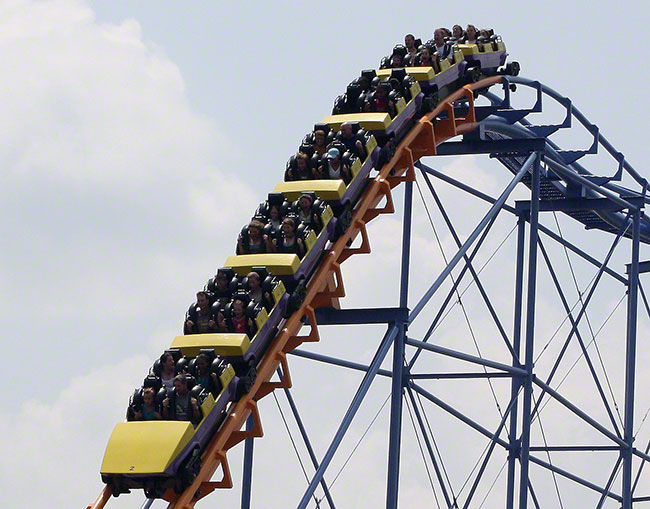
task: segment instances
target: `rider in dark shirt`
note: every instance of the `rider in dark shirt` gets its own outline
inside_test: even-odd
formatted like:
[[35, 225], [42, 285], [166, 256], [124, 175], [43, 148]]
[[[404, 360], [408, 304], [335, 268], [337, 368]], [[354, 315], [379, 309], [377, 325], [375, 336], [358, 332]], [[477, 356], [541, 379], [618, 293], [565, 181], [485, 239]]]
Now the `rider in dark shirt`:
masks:
[[281, 229], [282, 233], [280, 238], [273, 241], [276, 251], [282, 253], [292, 253], [296, 254], [300, 257], [304, 256], [305, 252], [305, 246], [303, 240], [296, 236], [296, 222], [292, 217], [283, 218]]
[[181, 421], [190, 421], [194, 424], [198, 423], [201, 417], [197, 399], [190, 396], [187, 379], [184, 374], [179, 374], [174, 379], [174, 387], [175, 393], [173, 398], [167, 397], [163, 400], [163, 418]]
[[212, 314], [211, 305], [207, 292], [203, 291], [197, 292], [197, 311], [196, 315], [185, 322], [185, 334], [200, 333], [209, 333], [217, 331], [217, 325]]

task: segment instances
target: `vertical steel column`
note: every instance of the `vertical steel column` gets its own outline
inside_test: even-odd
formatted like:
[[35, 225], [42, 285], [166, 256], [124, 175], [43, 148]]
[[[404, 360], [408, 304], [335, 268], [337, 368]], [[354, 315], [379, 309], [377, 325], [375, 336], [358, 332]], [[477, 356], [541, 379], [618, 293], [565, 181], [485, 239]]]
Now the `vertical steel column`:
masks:
[[[406, 334], [406, 323], [399, 323], [399, 328], [393, 344], [393, 357], [391, 397], [391, 406], [389, 439], [387, 488], [386, 509], [397, 509], [398, 499], [402, 422], [402, 408], [404, 387], [403, 378], [404, 357]], [[411, 230], [413, 182], [407, 181], [405, 185], [401, 266], [400, 297], [399, 306], [405, 308], [408, 304], [408, 294]]]
[[623, 485], [622, 490], [623, 502], [622, 509], [632, 509], [632, 462], [634, 407], [636, 348], [637, 316], [638, 298], [639, 258], [640, 226], [640, 210], [635, 210], [633, 217], [633, 237], [631, 262], [629, 266], [627, 314], [626, 353], [625, 394], [624, 439], [628, 447], [623, 450]]
[[[521, 358], [521, 329], [523, 290], [523, 277], [525, 244], [525, 230], [526, 220], [524, 216], [520, 214], [518, 221], [517, 249], [516, 254], [516, 275], [514, 309], [513, 344], [513, 349], [516, 355], [513, 359], [513, 366], [522, 368], [517, 359]], [[510, 415], [509, 436], [510, 447], [508, 457], [508, 465], [506, 509], [514, 509], [515, 477], [516, 462], [519, 456], [519, 443], [517, 438], [518, 400], [517, 395], [521, 386], [521, 380], [517, 377], [512, 377], [511, 386], [511, 395], [512, 407]]]
[[398, 330], [393, 345], [393, 368], [389, 440], [387, 493], [386, 506], [387, 509], [397, 509], [398, 498], [399, 476], [401, 442], [403, 383], [403, 373], [405, 338], [405, 323], [399, 323]]
[[[254, 438], [248, 438], [245, 440], [244, 453], [243, 476], [242, 486], [241, 505], [241, 509], [250, 509], [252, 479]], [[254, 426], [254, 420], [252, 415], [249, 415], [246, 422], [246, 431], [252, 430]]]
[[521, 463], [519, 497], [519, 509], [526, 509], [528, 498], [529, 455], [532, 399], [533, 388], [532, 384], [534, 351], [535, 298], [536, 294], [536, 277], [539, 203], [540, 172], [541, 154], [537, 153], [532, 169], [531, 190], [530, 228], [528, 262], [526, 328], [526, 336], [525, 367], [527, 374], [524, 380], [524, 389], [520, 459]]
[[402, 252], [401, 269], [400, 296], [399, 306], [403, 308], [408, 307], [408, 295], [409, 275], [410, 253], [411, 231], [412, 210], [413, 182], [407, 181], [405, 185], [404, 210], [403, 225]]

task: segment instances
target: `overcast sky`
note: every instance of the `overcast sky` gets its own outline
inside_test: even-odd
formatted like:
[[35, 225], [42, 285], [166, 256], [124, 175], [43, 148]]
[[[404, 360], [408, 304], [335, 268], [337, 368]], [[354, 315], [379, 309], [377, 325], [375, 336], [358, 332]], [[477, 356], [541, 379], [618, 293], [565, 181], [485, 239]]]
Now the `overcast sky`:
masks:
[[[523, 76], [540, 80], [570, 97], [643, 175], [647, 176], [648, 67], [641, 55], [647, 43], [648, 8], [645, 3], [484, 2], [469, 9], [439, 9], [429, 2], [327, 2], [239, 3], [152, 1], [0, 0], [0, 176], [0, 324], [8, 384], [0, 397], [0, 474], [3, 479], [0, 502], [5, 507], [84, 507], [102, 489], [98, 469], [112, 426], [122, 419], [128, 396], [154, 360], [180, 330], [183, 316], [195, 293], [233, 251], [237, 232], [282, 176], [285, 162], [314, 123], [330, 112], [333, 100], [362, 69], [373, 67], [408, 31], [428, 40], [436, 27], [470, 23], [492, 27], [503, 36], [512, 58], [521, 62]], [[307, 486], [272, 396], [262, 402], [265, 438], [256, 442], [253, 507], [293, 507]], [[361, 375], [293, 359], [294, 392], [319, 456], [323, 455]], [[371, 223], [372, 256], [354, 258], [345, 264], [346, 307], [397, 305], [400, 221], [398, 214]], [[384, 504], [388, 411], [386, 407], [332, 490], [339, 507], [375, 507]], [[588, 340], [605, 321], [597, 341], [616, 401], [622, 413], [624, 322], [623, 288], [606, 279], [582, 332]], [[477, 267], [491, 260], [481, 277], [508, 331], [512, 325], [514, 220], [500, 218], [477, 259]], [[486, 443], [431, 406], [430, 419], [452, 482], [459, 491]], [[547, 273], [541, 269], [537, 319], [539, 370], [547, 369], [569, 329]], [[411, 305], [445, 264], [416, 192]], [[426, 387], [494, 429], [500, 419], [488, 384], [437, 382]], [[435, 505], [405, 409], [400, 505]], [[323, 341], [309, 349], [365, 362], [370, 361], [383, 330], [375, 327], [323, 330]], [[429, 163], [495, 196], [511, 175], [489, 158], [430, 159]], [[507, 353], [476, 292], [469, 289], [464, 305], [482, 354], [507, 362]], [[386, 398], [390, 385], [379, 379], [362, 408], [328, 475], [332, 479]], [[544, 429], [555, 444], [596, 442], [599, 438], [555, 405], [544, 412]], [[436, 185], [462, 237], [468, 234], [488, 207], [444, 186]], [[456, 304], [434, 341], [472, 353], [477, 353], [460, 306]], [[568, 377], [563, 390], [600, 419], [606, 416], [582, 363]], [[613, 238], [559, 217], [563, 234], [597, 256], [603, 256]], [[553, 456], [553, 461], [599, 481], [607, 477], [615, 458]], [[640, 321], [638, 426], [649, 404], [647, 316]], [[506, 457], [502, 454], [492, 462], [477, 497], [488, 507], [501, 507], [504, 475], [497, 475]], [[231, 452], [236, 489], [212, 495], [213, 503], [235, 508], [239, 497], [241, 456], [238, 449]], [[596, 496], [560, 479], [559, 484], [564, 507], [575, 507]], [[572, 304], [578, 298], [563, 250], [550, 249]], [[454, 243], [429, 198], [428, 204], [447, 259], [455, 253]], [[551, 508], [558, 504], [551, 478], [544, 472], [532, 471]], [[572, 257], [578, 287], [584, 291], [596, 270]], [[424, 360], [421, 369], [458, 370], [465, 367], [438, 357]], [[598, 158], [588, 168], [599, 174], [612, 174], [616, 169], [608, 159]], [[589, 144], [588, 136], [571, 134], [556, 138], [577, 149]], [[506, 407], [509, 383], [496, 381], [494, 389], [502, 408]], [[142, 494], [110, 502], [115, 507], [140, 507]], [[623, 273], [629, 245], [625, 241], [612, 266]], [[410, 331], [419, 338], [428, 325], [425, 319]], [[649, 424], [637, 437], [642, 448], [650, 436]], [[557, 229], [552, 215], [545, 224]]]

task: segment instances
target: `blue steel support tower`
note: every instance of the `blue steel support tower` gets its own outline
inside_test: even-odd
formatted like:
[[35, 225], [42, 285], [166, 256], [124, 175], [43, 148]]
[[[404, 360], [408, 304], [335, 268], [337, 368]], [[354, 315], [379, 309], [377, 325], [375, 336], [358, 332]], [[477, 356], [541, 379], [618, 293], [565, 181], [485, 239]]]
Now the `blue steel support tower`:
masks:
[[[640, 294], [649, 317], [650, 311], [639, 276], [650, 270], [650, 262], [640, 262], [640, 244], [650, 242], [650, 220], [643, 212], [648, 184], [568, 99], [540, 83], [520, 78], [504, 77], [503, 97], [488, 93], [489, 105], [475, 107], [482, 127], [458, 141], [447, 141], [438, 147], [438, 155], [486, 154], [499, 160], [513, 175], [498, 197], [492, 196], [421, 162], [415, 165], [417, 182], [423, 182], [458, 249], [417, 302], [408, 302], [414, 181], [405, 182], [399, 302], [399, 306], [390, 308], [348, 309], [321, 308], [316, 310], [318, 325], [341, 324], [387, 324], [370, 365], [298, 348], [292, 355], [364, 372], [364, 376], [324, 456], [317, 458], [289, 389], [284, 389], [315, 471], [297, 507], [309, 507], [319, 486], [325, 495], [316, 503], [333, 507], [337, 494], [330, 491], [324, 475], [376, 376], [391, 378], [386, 499], [386, 509], [398, 508], [404, 405], [413, 410], [415, 428], [422, 438], [422, 451], [431, 465], [440, 502], [446, 507], [476, 507], [475, 496], [489, 482], [483, 478], [492, 459], [500, 452], [504, 459], [502, 500], [507, 508], [546, 507], [556, 503], [535, 490], [534, 469], [552, 472], [554, 483], [559, 477], [594, 497], [595, 508], [611, 502], [626, 509], [650, 500], [649, 488], [639, 483], [650, 447], [636, 448], [635, 407], [638, 307]], [[623, 286], [627, 301], [625, 348], [623, 423], [610, 386], [588, 349], [595, 339], [584, 336], [588, 305], [598, 299], [596, 289], [606, 277]], [[511, 362], [498, 361], [482, 355], [474, 355], [437, 344], [433, 332], [458, 291], [463, 279], [471, 279], [496, 328]], [[512, 307], [513, 322], [511, 332], [500, 318], [474, 263], [498, 216], [513, 216], [517, 247], [512, 255], [515, 286]], [[421, 401], [425, 400], [489, 441], [463, 490], [446, 474]], [[508, 400], [503, 404], [498, 427], [483, 424], [421, 385], [424, 380], [499, 379], [509, 379]], [[542, 372], [535, 366], [539, 350], [537, 288], [545, 282], [556, 292], [570, 329], [549, 370]], [[605, 444], [533, 444], [531, 431], [547, 401], [553, 401], [603, 438]], [[594, 399], [602, 402], [605, 418], [595, 417], [562, 392], [559, 371], [570, 345], [575, 345], [586, 365], [585, 381], [594, 382]], [[436, 191], [437, 183], [450, 185], [491, 207], [463, 241]], [[540, 221], [548, 213], [565, 213], [587, 227], [611, 233], [611, 246], [601, 260]], [[573, 306], [546, 246], [551, 241], [592, 267], [596, 274]], [[551, 453], [580, 453], [586, 451], [613, 453], [617, 456], [603, 483], [553, 463]], [[455, 373], [414, 372], [419, 356], [432, 355], [468, 362], [483, 371]], [[593, 135], [593, 145], [585, 150], [563, 150], [549, 137], [559, 130], [572, 128], [572, 122]], [[565, 120], [553, 125], [534, 125], [527, 119], [543, 110], [543, 99], [550, 99], [566, 110]], [[617, 169], [611, 177], [594, 176], [587, 168], [588, 156], [600, 149], [613, 158]], [[246, 440], [241, 508], [249, 508], [252, 483], [253, 439]], [[528, 108], [514, 108], [511, 103], [515, 86], [534, 90], [536, 103]], [[626, 275], [610, 264], [616, 250], [630, 247]], [[408, 333], [417, 318], [430, 322], [427, 334], [417, 340]], [[435, 295], [441, 297], [445, 281], [454, 282], [435, 309], [423, 310]], [[525, 186], [530, 189], [529, 199], [512, 202], [512, 192]], [[392, 369], [381, 367], [392, 347]], [[633, 183], [633, 188], [623, 186], [623, 176]]]

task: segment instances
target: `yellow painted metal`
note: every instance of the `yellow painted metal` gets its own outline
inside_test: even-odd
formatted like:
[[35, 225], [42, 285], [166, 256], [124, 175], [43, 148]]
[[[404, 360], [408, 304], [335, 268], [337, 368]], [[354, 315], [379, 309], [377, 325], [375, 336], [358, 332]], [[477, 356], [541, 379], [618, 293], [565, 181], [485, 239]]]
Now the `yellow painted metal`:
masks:
[[226, 389], [236, 374], [232, 365], [228, 364], [225, 370], [219, 376], [222, 385], [222, 389], [219, 394], [221, 395]]
[[171, 348], [175, 348], [180, 349], [182, 354], [188, 357], [196, 357], [201, 349], [213, 349], [216, 345], [216, 338], [217, 334], [192, 334], [188, 335], [176, 336], [171, 345]]
[[382, 80], [382, 81], [387, 79], [391, 76], [392, 69], [380, 69], [376, 71], [377, 76]]
[[286, 289], [283, 282], [279, 280], [278, 281], [272, 289], [271, 293], [273, 297], [273, 299], [274, 305], [278, 303], [286, 291]]
[[442, 58], [439, 63], [441, 71], [439, 72], [443, 72], [449, 69], [451, 65], [449, 60], [446, 58]]
[[208, 395], [200, 406], [202, 418], [197, 427], [198, 430], [205, 421], [205, 419], [208, 415], [215, 405], [215, 400], [213, 395], [210, 392]]
[[193, 357], [197, 356], [201, 349], [213, 349], [219, 355], [242, 355], [249, 349], [250, 343], [247, 334], [237, 333], [209, 333], [207, 334], [194, 334], [181, 336], [177, 336], [172, 343], [171, 347], [180, 349], [183, 354], [189, 357]]
[[500, 41], [500, 42], [497, 43], [498, 51], [503, 52], [507, 51], [506, 50], [506, 48], [505, 43], [504, 43]]
[[494, 51], [490, 42], [489, 42], [482, 45], [482, 52], [486, 53], [490, 53]]
[[421, 92], [421, 88], [419, 82], [416, 81], [410, 88], [410, 92], [411, 94], [412, 100]]
[[359, 122], [364, 129], [375, 131], [383, 131], [390, 125], [391, 121], [390, 115], [388, 113], [378, 112], [372, 112], [370, 113], [356, 113], [326, 116], [323, 120], [323, 122], [329, 124], [333, 130], [339, 130], [342, 123], [347, 122]]
[[329, 201], [341, 200], [346, 190], [345, 183], [341, 180], [329, 180], [323, 179], [321, 180], [312, 180], [302, 181], [282, 182], [277, 185], [274, 190], [275, 193], [282, 193], [287, 199], [292, 201], [298, 199], [303, 192], [310, 191], [315, 192], [318, 198]]
[[[293, 254], [277, 253], [268, 253], [266, 254], [259, 254], [235, 255], [228, 257], [224, 266], [232, 267], [235, 272], [239, 275], [246, 275], [255, 267], [265, 267], [275, 275], [281, 276], [284, 275], [293, 275], [298, 269], [300, 265], [300, 260], [297, 255]], [[310, 185], [306, 190], [314, 190]], [[340, 181], [344, 189], [344, 184]], [[312, 182], [320, 182], [318, 181], [309, 181]]]
[[116, 424], [108, 443], [100, 470], [102, 474], [154, 474], [163, 473], [169, 465], [190, 440], [194, 433], [194, 429], [191, 423], [187, 421], [171, 421], [155, 420], [153, 421], [135, 421]]
[[475, 55], [479, 53], [479, 49], [477, 45], [475, 44], [460, 44], [459, 48], [463, 55]]
[[333, 213], [332, 208], [328, 204], [325, 209], [323, 211], [321, 215], [321, 219], [323, 228], [324, 229], [333, 217]]
[[427, 66], [420, 66], [416, 67], [412, 67], [406, 68], [407, 73], [419, 82], [420, 81], [424, 81], [428, 82], [435, 77], [435, 72], [433, 67]]
[[317, 238], [315, 232], [311, 229], [308, 234], [304, 240], [306, 248], [306, 251], [309, 251], [313, 247], [316, 242]]
[[397, 113], [399, 114], [400, 113], [404, 110], [406, 106], [406, 102], [403, 97], [400, 97], [396, 104]]
[[277, 304], [285, 293], [286, 293], [286, 289], [284, 283], [280, 280], [275, 286], [272, 291], [273, 299], [274, 299], [274, 303]]
[[350, 169], [353, 179], [357, 176], [361, 169], [362, 165], [359, 158], [356, 158]]
[[464, 60], [463, 54], [460, 50], [458, 46], [457, 45], [454, 49], [454, 59], [455, 63], [459, 63]]
[[365, 146], [367, 153], [366, 161], [370, 156], [377, 146], [377, 141], [374, 135], [371, 135], [367, 142]]
[[255, 322], [257, 326], [258, 332], [267, 320], [268, 318], [268, 314], [265, 308], [262, 308], [262, 309], [258, 314], [255, 319]]

